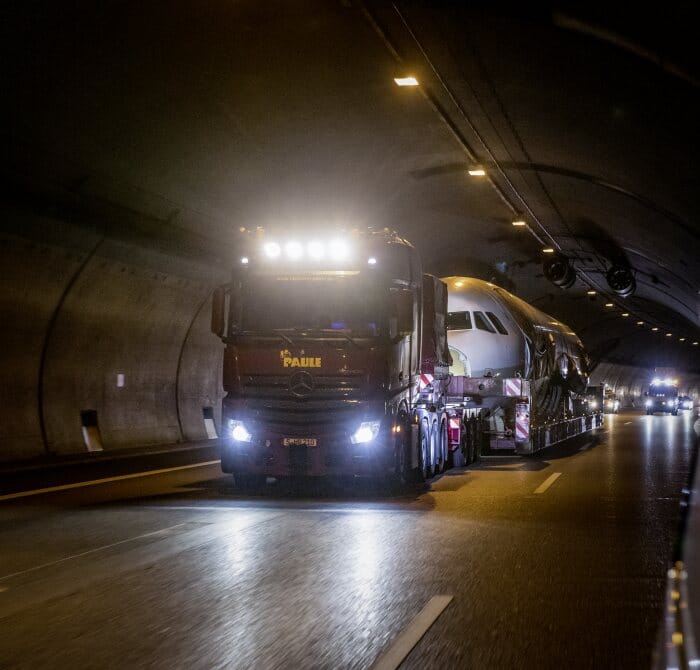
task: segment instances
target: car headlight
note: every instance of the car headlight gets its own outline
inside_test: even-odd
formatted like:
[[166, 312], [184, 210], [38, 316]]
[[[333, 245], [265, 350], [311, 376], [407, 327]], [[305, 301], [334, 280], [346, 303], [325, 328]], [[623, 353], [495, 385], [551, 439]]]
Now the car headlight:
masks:
[[228, 430], [230, 437], [237, 441], [244, 442], [250, 442], [252, 438], [251, 433], [247, 429], [242, 421], [231, 419], [228, 420]]
[[652, 402], [651, 400], [646, 400], [645, 402], [645, 406], [647, 407], [651, 407], [653, 403]]
[[379, 432], [380, 425], [380, 421], [371, 421], [367, 422], [362, 422], [357, 430], [351, 435], [350, 439], [353, 444], [362, 444], [370, 442], [375, 439]]

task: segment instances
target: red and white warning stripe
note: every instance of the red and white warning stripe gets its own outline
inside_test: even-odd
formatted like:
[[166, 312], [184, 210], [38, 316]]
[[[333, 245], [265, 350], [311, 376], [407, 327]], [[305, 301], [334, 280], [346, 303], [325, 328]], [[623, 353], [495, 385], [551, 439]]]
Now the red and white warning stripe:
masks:
[[521, 442], [528, 441], [530, 437], [529, 432], [530, 415], [529, 412], [529, 405], [525, 403], [518, 403], [516, 407], [515, 436], [515, 440]]
[[432, 387], [434, 379], [434, 376], [429, 374], [420, 374], [420, 390], [424, 390], [428, 387]]
[[518, 378], [509, 378], [504, 380], [504, 388], [505, 396], [518, 396], [522, 395], [522, 380]]

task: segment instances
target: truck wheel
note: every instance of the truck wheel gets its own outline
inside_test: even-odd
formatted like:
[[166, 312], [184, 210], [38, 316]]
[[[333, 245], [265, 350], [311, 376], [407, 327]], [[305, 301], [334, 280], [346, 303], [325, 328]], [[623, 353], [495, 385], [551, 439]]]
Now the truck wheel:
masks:
[[448, 453], [446, 425], [444, 421], [441, 421], [439, 429], [436, 421], [433, 425], [433, 432], [436, 442], [436, 460], [434, 470], [435, 475], [440, 474], [445, 471], [447, 464]]
[[432, 470], [430, 460], [430, 428], [427, 420], [423, 420], [420, 424], [419, 447], [419, 465], [418, 470], [419, 480], [422, 482], [427, 481], [432, 475]]
[[673, 410], [672, 413], [673, 416], [677, 416], [678, 415], [678, 411], [677, 410]]

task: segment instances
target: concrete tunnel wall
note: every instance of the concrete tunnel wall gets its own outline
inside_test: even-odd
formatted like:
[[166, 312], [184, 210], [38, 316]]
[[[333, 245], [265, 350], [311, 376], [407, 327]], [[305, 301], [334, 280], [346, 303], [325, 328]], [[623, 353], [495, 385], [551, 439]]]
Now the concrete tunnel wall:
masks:
[[82, 425], [94, 410], [104, 450], [207, 439], [203, 408], [211, 408], [217, 427], [220, 421], [222, 344], [209, 330], [211, 290], [226, 278], [222, 270], [202, 262], [158, 252], [147, 245], [108, 237], [59, 221], [11, 211], [11, 224], [3, 227], [15, 232], [2, 232], [2, 280], [0, 306], [5, 327], [0, 330], [0, 460], [28, 459], [50, 452], [58, 455], [88, 451]]

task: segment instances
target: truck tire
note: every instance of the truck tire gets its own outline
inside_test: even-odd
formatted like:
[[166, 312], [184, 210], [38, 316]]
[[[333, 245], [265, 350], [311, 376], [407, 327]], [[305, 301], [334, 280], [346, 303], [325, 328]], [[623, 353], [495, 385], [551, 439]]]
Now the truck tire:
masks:
[[431, 478], [432, 474], [432, 465], [430, 461], [431, 440], [430, 429], [428, 421], [424, 419], [420, 424], [419, 443], [419, 464], [417, 473], [419, 482], [424, 482]]
[[435, 464], [434, 471], [435, 475], [443, 473], [447, 467], [448, 453], [447, 436], [446, 425], [444, 421], [441, 421], [438, 429], [437, 421], [433, 423], [433, 432], [436, 444], [435, 457]]

